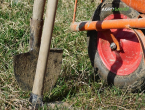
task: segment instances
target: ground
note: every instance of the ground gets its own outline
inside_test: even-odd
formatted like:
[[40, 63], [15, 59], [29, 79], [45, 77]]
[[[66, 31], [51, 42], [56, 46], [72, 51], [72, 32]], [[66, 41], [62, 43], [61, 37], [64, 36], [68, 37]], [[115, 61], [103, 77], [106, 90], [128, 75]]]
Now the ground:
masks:
[[[43, 99], [45, 103], [51, 102], [60, 101], [67, 103], [69, 107], [83, 109], [110, 109], [114, 110], [119, 109], [144, 109], [145, 107], [144, 100], [145, 102], [145, 96], [144, 91], [132, 93], [127, 90], [121, 90], [113, 86], [111, 87], [106, 84], [102, 81], [97, 78], [97, 74], [95, 75], [88, 56], [87, 47], [87, 41], [86, 32], [72, 32], [70, 29], [70, 25], [72, 21], [73, 14], [74, 0], [59, 0], [54, 29], [53, 34], [51, 45], [51, 48], [63, 48], [63, 54], [61, 74], [54, 88], [50, 93], [44, 94], [44, 99]], [[13, 63], [13, 56], [20, 53], [24, 53], [29, 51], [30, 21], [31, 15], [32, 17], [33, 0], [1, 0], [0, 7], [0, 110], [21, 109], [29, 109], [30, 106], [29, 99], [31, 91], [29, 92], [22, 91], [19, 87], [16, 81], [14, 76]], [[78, 0], [78, 8], [76, 21], [83, 21], [90, 20], [91, 17], [100, 1], [98, 0]], [[46, 105], [41, 109], [47, 109]]]

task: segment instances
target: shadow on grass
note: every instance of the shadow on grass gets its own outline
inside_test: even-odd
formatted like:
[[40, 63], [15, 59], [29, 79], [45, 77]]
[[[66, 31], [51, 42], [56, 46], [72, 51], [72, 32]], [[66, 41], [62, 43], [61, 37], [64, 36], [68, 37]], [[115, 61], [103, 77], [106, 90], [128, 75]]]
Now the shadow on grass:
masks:
[[[51, 92], [52, 93], [46, 94], [45, 93], [44, 98], [43, 100], [45, 103], [59, 101], [63, 101], [67, 99], [71, 99], [70, 98], [75, 96], [78, 92], [79, 94], [80, 89], [85, 89], [83, 88], [87, 89], [89, 87], [96, 89], [96, 88], [100, 88], [100, 86], [98, 85], [94, 88], [95, 83], [101, 82], [100, 81], [100, 79], [97, 73], [98, 71], [96, 68], [95, 72], [89, 75], [85, 76], [87, 78], [81, 79], [79, 79], [79, 75], [78, 77], [75, 73], [75, 75], [71, 75], [63, 77], [63, 76], [59, 79], [54, 88]], [[83, 73], [78, 74], [80, 75]]]

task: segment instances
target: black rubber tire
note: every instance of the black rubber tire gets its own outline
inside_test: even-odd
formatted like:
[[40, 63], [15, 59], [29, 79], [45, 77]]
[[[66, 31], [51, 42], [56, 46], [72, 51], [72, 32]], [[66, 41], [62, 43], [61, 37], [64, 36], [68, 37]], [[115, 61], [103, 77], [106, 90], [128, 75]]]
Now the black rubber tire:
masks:
[[[97, 31], [89, 31], [87, 32], [88, 40], [88, 52], [92, 65], [96, 71], [96, 67], [98, 71], [99, 72], [97, 72], [100, 78], [104, 80], [109, 84], [112, 84], [122, 89], [130, 88], [131, 91], [140, 90], [140, 89], [144, 89], [145, 81], [145, 69], [143, 59], [142, 60], [139, 66], [134, 72], [129, 75], [125, 76], [120, 76], [113, 73], [106, 68], [101, 59], [98, 53], [97, 48]], [[109, 7], [117, 7], [119, 8], [128, 7], [127, 5], [119, 0], [106, 0], [98, 6], [95, 12], [93, 17], [92, 18], [93, 21], [99, 20], [103, 20], [109, 15], [115, 13], [120, 13], [125, 15], [131, 18], [134, 18], [138, 16], [139, 14], [138, 12], [133, 9], [129, 7], [129, 10], [127, 11], [123, 11], [119, 12], [119, 11], [114, 12], [110, 11], [101, 11], [102, 8]]]

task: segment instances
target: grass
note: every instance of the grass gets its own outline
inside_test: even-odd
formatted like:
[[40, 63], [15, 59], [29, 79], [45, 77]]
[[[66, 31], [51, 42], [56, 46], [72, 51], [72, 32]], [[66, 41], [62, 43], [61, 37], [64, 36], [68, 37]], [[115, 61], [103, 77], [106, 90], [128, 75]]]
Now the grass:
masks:
[[[123, 91], [115, 87], [111, 87], [105, 84], [103, 81], [94, 79], [94, 74], [93, 69], [90, 62], [87, 51], [87, 41], [86, 32], [71, 32], [69, 27], [72, 20], [73, 12], [74, 0], [59, 0], [53, 35], [51, 46], [53, 48], [62, 48], [64, 52], [63, 53], [63, 60], [60, 79], [59, 78], [55, 87], [49, 94], [44, 95], [44, 102], [55, 101], [61, 101], [69, 103], [72, 107], [76, 108], [80, 108], [85, 110], [92, 109], [109, 109], [113, 110], [120, 109], [118, 110], [137, 109], [144, 109], [145, 107], [144, 101], [145, 97], [144, 91], [139, 93], [131, 93], [127, 91]], [[29, 36], [30, 28], [29, 30], [30, 19], [32, 15], [33, 1], [31, 0], [2, 0], [0, 4], [0, 110], [11, 109], [23, 109], [21, 108], [29, 109], [29, 104], [28, 100], [30, 96], [30, 92], [26, 92], [21, 90], [18, 85], [16, 81], [14, 76], [13, 65], [13, 55], [30, 51], [29, 50]], [[79, 0], [78, 5], [77, 17], [76, 20], [78, 21], [89, 20], [94, 12], [98, 4], [98, 0]], [[46, 105], [43, 109], [47, 109]]]

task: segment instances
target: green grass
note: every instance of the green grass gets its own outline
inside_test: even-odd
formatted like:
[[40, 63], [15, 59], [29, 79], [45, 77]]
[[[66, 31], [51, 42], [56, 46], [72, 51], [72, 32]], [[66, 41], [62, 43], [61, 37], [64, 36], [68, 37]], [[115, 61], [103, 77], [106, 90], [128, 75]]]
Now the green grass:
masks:
[[[69, 103], [72, 107], [81, 108], [86, 110], [91, 109], [109, 109], [113, 110], [120, 109], [118, 110], [129, 109], [141, 109], [145, 108], [144, 99], [145, 101], [145, 96], [144, 92], [138, 93], [131, 93], [127, 91], [123, 91], [115, 87], [111, 87], [107, 85], [102, 81], [94, 79], [93, 69], [90, 62], [87, 51], [87, 41], [86, 32], [71, 32], [70, 28], [70, 23], [72, 22], [73, 12], [74, 0], [59, 0], [58, 6], [52, 40], [51, 45], [52, 48], [62, 48], [64, 52], [63, 53], [61, 75], [57, 82], [56, 87], [48, 94], [44, 94], [44, 102], [55, 101], [61, 101]], [[30, 19], [32, 15], [33, 1], [31, 0], [21, 0], [17, 4], [16, 0], [3, 0], [0, 4], [0, 110], [9, 109], [17, 109], [26, 108], [28, 109], [30, 104], [28, 100], [30, 96], [30, 92], [25, 92], [20, 89], [16, 81], [14, 76], [13, 65], [13, 56], [20, 53], [28, 52], [29, 47], [30, 25]], [[89, 20], [94, 12], [98, 4], [98, 0], [79, 0], [78, 7], [77, 16], [76, 20], [78, 21]], [[48, 109], [45, 105], [43, 109]]]

